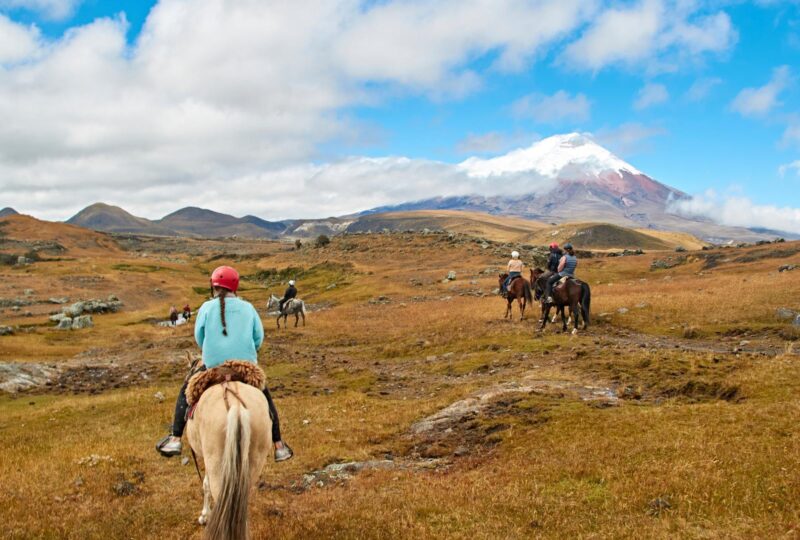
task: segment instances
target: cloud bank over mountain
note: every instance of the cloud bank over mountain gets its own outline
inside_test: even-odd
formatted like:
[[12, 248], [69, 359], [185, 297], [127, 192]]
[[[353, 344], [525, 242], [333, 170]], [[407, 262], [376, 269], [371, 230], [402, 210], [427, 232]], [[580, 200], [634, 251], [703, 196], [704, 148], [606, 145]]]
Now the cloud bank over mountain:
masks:
[[[365, 127], [348, 113], [353, 107], [380, 103], [396, 93], [423, 96], [433, 100], [454, 99], [480, 90], [489, 73], [516, 73], [530, 68], [544, 52], [563, 51], [561, 63], [568, 69], [596, 71], [619, 63], [645, 63], [663, 56], [696, 58], [718, 53], [736, 40], [726, 14], [682, 1], [648, 0], [637, 8], [625, 11], [597, 0], [446, 0], [434, 3], [412, 0], [367, 3], [354, 0], [255, 2], [240, 0], [161, 0], [154, 6], [134, 42], [128, 40], [129, 25], [123, 13], [69, 29], [58, 39], [45, 38], [36, 25], [19, 23], [0, 13], [0, 174], [5, 204], [37, 211], [44, 217], [63, 218], [95, 199], [125, 204], [141, 215], [156, 216], [177, 201], [276, 218], [292, 215], [333, 214], [435, 194], [516, 190], [515, 181], [480, 185], [451, 166], [423, 160], [340, 158], [330, 165], [318, 164], [320, 146], [333, 141], [357, 140]], [[563, 91], [550, 95], [536, 95], [524, 112], [545, 122], [580, 121], [590, 115], [590, 99]], [[28, 8], [53, 18], [66, 17], [79, 2], [62, 0], [0, 0], [5, 8]], [[617, 40], [591, 52], [623, 18], [640, 28], [636, 57], [620, 55], [626, 44]], [[497, 139], [470, 142], [497, 147]]]

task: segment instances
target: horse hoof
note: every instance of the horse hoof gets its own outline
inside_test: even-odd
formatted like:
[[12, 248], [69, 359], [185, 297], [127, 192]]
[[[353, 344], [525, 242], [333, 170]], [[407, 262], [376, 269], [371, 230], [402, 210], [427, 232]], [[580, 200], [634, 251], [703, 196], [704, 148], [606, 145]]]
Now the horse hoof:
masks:
[[576, 335], [578, 332], [578, 330], [577, 329], [573, 329], [571, 333], [572, 335]]
[[206, 515], [205, 514], [201, 514], [198, 519], [198, 523], [202, 526], [205, 526], [207, 523], [208, 519]]

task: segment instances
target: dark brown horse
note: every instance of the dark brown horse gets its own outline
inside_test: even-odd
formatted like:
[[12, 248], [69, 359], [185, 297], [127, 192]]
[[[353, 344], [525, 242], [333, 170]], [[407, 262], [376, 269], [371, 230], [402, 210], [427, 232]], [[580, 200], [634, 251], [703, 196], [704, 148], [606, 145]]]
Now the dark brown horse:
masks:
[[552, 293], [554, 304], [546, 303], [542, 298], [548, 278], [553, 274], [549, 271], [538, 269], [531, 270], [531, 281], [534, 285], [535, 298], [542, 301], [542, 317], [540, 330], [544, 329], [548, 320], [550, 308], [554, 306], [561, 311], [563, 332], [567, 330], [567, 322], [564, 307], [569, 305], [570, 315], [574, 324], [573, 334], [577, 332], [579, 324], [579, 319], [583, 319], [583, 328], [589, 327], [591, 294], [589, 285], [584, 282], [574, 279], [568, 279], [565, 284], [554, 287]]
[[[529, 302], [532, 303], [533, 299], [531, 289], [530, 282], [521, 276], [516, 278], [509, 284], [506, 295], [507, 305], [507, 309], [504, 318], [512, 318], [512, 302], [516, 299], [518, 303], [520, 311], [520, 320], [523, 320], [526, 307]], [[502, 291], [503, 285], [509, 274], [499, 274], [499, 284]]]

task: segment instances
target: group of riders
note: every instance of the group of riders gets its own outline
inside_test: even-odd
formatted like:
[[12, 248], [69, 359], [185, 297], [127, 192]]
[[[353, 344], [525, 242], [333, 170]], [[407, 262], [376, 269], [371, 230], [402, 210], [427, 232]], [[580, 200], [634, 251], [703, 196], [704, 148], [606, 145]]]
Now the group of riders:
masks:
[[[177, 397], [171, 433], [157, 443], [156, 448], [161, 455], [170, 457], [181, 454], [182, 447], [181, 439], [187, 422], [188, 402], [185, 393], [191, 376], [198, 372], [219, 366], [229, 360], [249, 361], [257, 364], [257, 352], [264, 340], [264, 331], [260, 316], [253, 305], [237, 296], [240, 278], [236, 270], [228, 266], [220, 266], [212, 272], [210, 280], [212, 298], [204, 303], [197, 312], [194, 333], [196, 341], [202, 351], [202, 360], [194, 365], [185, 379]], [[278, 413], [269, 391], [265, 386], [263, 392], [268, 404], [269, 416], [272, 423], [272, 438], [274, 446], [274, 458], [277, 463], [293, 457], [293, 450], [282, 440]], [[281, 313], [287, 302], [297, 296], [297, 289], [294, 280], [290, 280], [280, 305]]]
[[[253, 305], [237, 296], [239, 284], [239, 273], [230, 266], [220, 266], [214, 270], [210, 278], [211, 299], [205, 302], [197, 312], [194, 331], [195, 339], [202, 352], [201, 361], [195, 364], [185, 379], [177, 397], [171, 432], [157, 443], [156, 450], [164, 456], [169, 457], [181, 454], [182, 448], [181, 440], [187, 421], [188, 402], [185, 393], [190, 377], [196, 373], [219, 366], [229, 360], [240, 360], [257, 363], [257, 352], [264, 340], [264, 331], [260, 316]], [[553, 303], [552, 290], [555, 283], [564, 277], [574, 278], [578, 262], [572, 244], [566, 243], [562, 252], [557, 243], [551, 243], [547, 267], [552, 274], [547, 281], [543, 297], [545, 303]], [[265, 387], [263, 392], [267, 402], [272, 423], [272, 438], [274, 446], [274, 459], [278, 462], [290, 459], [294, 453], [282, 439], [278, 414], [269, 390]], [[508, 263], [508, 276], [502, 287], [502, 295], [506, 294], [511, 283], [522, 276], [524, 265], [517, 251], [512, 251], [512, 259]], [[295, 280], [290, 280], [283, 297], [278, 304], [282, 314], [286, 303], [298, 296]], [[184, 315], [187, 320], [192, 315], [188, 304], [184, 309]], [[173, 307], [171, 311], [177, 319], [177, 310]]]
[[[549, 245], [549, 253], [546, 268], [551, 274], [547, 280], [543, 295], [543, 299], [544, 303], [553, 304], [552, 292], [553, 288], [558, 281], [566, 277], [571, 278], [575, 278], [575, 272], [578, 264], [578, 260], [575, 254], [574, 248], [571, 243], [564, 244], [563, 251], [555, 241]], [[505, 296], [513, 280], [521, 277], [524, 269], [524, 262], [520, 259], [520, 255], [518, 251], [513, 251], [507, 267], [508, 275], [501, 288], [501, 294]]]

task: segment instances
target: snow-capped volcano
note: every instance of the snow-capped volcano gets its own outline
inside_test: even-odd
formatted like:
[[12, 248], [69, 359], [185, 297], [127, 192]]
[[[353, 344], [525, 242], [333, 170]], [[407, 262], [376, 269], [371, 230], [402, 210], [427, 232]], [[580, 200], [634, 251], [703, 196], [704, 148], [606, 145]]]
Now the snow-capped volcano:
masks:
[[[686, 218], [669, 212], [669, 205], [673, 200], [687, 198], [686, 194], [651, 178], [597, 143], [588, 134], [570, 133], [546, 138], [531, 145], [491, 159], [470, 158], [455, 166], [469, 177], [487, 179], [492, 183], [498, 195], [490, 196], [473, 195], [429, 198], [425, 200], [374, 209], [366, 213], [409, 210], [444, 209], [487, 212], [493, 214], [514, 215], [547, 222], [579, 222], [596, 221], [626, 226], [690, 232], [701, 237], [717, 240], [753, 237], [752, 232], [719, 226], [707, 220]], [[520, 185], [524, 186], [528, 177], [531, 188], [529, 193], [519, 191]], [[546, 189], [542, 189], [542, 179], [548, 180]], [[508, 186], [509, 193], [503, 195], [503, 186]]]
[[471, 176], [492, 176], [529, 171], [551, 179], [568, 180], [575, 180], [577, 176], [599, 176], [614, 172], [636, 175], [644, 174], [634, 167], [598, 144], [587, 136], [579, 133], [551, 136], [535, 143], [530, 147], [515, 150], [505, 155], [489, 159], [470, 158], [459, 164], [459, 168]]

